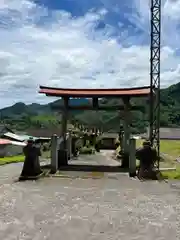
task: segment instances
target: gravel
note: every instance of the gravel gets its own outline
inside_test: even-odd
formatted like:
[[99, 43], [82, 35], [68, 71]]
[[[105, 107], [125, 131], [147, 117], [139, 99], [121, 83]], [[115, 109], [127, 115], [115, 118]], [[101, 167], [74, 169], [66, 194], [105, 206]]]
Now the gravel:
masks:
[[21, 182], [1, 185], [0, 192], [0, 239], [5, 240], [13, 240], [18, 239], [22, 240], [63, 239], [73, 240], [96, 239], [100, 240], [111, 239], [115, 240], [146, 239], [179, 239], [179, 223], [177, 217], [179, 212], [180, 206], [178, 197], [180, 189], [171, 187], [168, 183], [148, 182], [141, 182], [129, 179], [124, 175], [117, 180], [107, 179], [99, 179], [95, 180], [91, 179], [65, 179], [49, 178], [41, 180], [37, 182]]
[[[127, 175], [114, 173], [116, 179], [109, 178], [93, 179], [78, 179], [46, 178], [38, 181], [16, 182], [12, 182], [12, 176], [16, 176], [20, 172], [22, 165], [11, 165], [0, 168], [0, 240], [56, 240], [60, 239], [69, 240], [104, 240], [108, 239], [119, 240], [167, 240], [180, 239], [180, 223], [179, 219], [180, 207], [180, 182], [175, 182], [169, 183], [152, 181], [142, 182], [130, 179]], [[8, 172], [11, 177], [8, 178]]]

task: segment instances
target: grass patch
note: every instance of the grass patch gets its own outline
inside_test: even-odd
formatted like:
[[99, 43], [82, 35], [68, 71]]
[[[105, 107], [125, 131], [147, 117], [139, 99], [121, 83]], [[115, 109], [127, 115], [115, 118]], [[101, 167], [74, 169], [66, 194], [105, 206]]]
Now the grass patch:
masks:
[[[176, 158], [180, 156], [180, 141], [176, 140], [161, 140], [160, 143], [160, 152], [168, 155], [166, 156], [165, 156], [164, 160], [160, 162], [160, 168], [170, 168], [174, 167], [178, 168], [179, 164], [176, 162]], [[142, 147], [143, 139], [139, 139], [137, 140], [136, 141], [136, 148]], [[115, 154], [117, 157], [120, 150], [120, 147], [118, 147], [115, 152]], [[177, 175], [173, 172], [178, 172], [176, 171], [169, 171], [171, 172], [168, 174], [172, 175], [174, 174]], [[136, 163], [137, 167], [139, 165], [139, 161], [137, 159]]]
[[180, 167], [177, 167], [177, 169], [172, 171], [163, 171], [161, 172], [163, 177], [166, 179], [170, 179], [171, 180], [175, 179], [180, 180]]
[[34, 121], [38, 122], [36, 121], [41, 122], [49, 122], [50, 121], [55, 122], [56, 121], [57, 123], [57, 118], [55, 116], [51, 115], [40, 115], [32, 117], [31, 118], [32, 121]]
[[94, 154], [95, 153], [95, 149], [93, 147], [89, 147], [85, 146], [86, 147], [82, 147], [80, 150], [80, 154]]
[[[180, 156], [180, 141], [178, 140], [160, 140], [160, 152], [165, 153], [171, 156], [176, 158], [176, 157]], [[141, 147], [144, 140], [140, 139], [138, 140], [136, 140], [136, 147]]]
[[115, 151], [115, 155], [118, 156], [121, 149], [121, 148], [122, 147], [118, 146]]
[[[161, 140], [160, 143], [160, 152], [165, 155], [163, 156], [164, 160], [160, 162], [160, 167], [165, 168], [172, 167], [176, 167], [178, 165], [176, 161], [176, 158], [180, 156], [180, 141], [178, 140]], [[141, 146], [144, 140], [141, 139], [136, 141], [136, 146], [137, 148]]]
[[42, 155], [41, 157], [46, 159], [50, 159], [51, 157], [51, 151], [41, 151]]
[[[180, 141], [178, 140], [160, 140], [160, 152], [166, 154], [167, 154], [167, 156], [165, 160], [160, 162], [160, 168], [168, 168], [175, 167], [176, 169], [177, 170], [163, 171], [161, 172], [163, 177], [166, 179], [171, 179], [169, 180], [177, 179], [175, 180], [179, 179], [180, 181], [180, 163], [179, 165], [176, 161], [176, 158], [180, 156]], [[144, 140], [141, 139], [136, 141], [136, 148], [141, 147]]]
[[10, 156], [2, 158], [0, 158], [0, 166], [7, 164], [14, 163], [23, 162], [24, 160], [24, 156], [23, 155], [19, 155], [17, 156]]
[[173, 157], [175, 157], [175, 158], [180, 156], [180, 141], [172, 140], [161, 140], [160, 143], [160, 151], [164, 153], [166, 153]]

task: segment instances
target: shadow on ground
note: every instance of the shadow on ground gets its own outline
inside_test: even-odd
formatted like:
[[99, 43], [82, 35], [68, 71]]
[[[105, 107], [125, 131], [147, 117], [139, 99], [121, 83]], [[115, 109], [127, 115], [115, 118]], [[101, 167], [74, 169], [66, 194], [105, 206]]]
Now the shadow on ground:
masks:
[[[130, 170], [122, 168], [119, 166], [104, 166], [100, 165], [102, 166], [94, 165], [81, 165], [69, 164], [68, 166], [64, 166], [60, 167], [59, 171], [60, 170], [65, 171], [75, 171], [92, 172], [127, 172]], [[42, 167], [45, 169], [50, 169], [51, 166], [49, 165], [47, 165]]]

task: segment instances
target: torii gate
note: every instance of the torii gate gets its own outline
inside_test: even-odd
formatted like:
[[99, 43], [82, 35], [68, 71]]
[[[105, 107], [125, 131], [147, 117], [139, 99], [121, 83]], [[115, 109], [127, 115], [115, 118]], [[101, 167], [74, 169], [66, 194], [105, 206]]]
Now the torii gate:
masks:
[[[128, 168], [128, 160], [130, 152], [129, 151], [130, 129], [131, 119], [130, 112], [133, 111], [140, 110], [144, 109], [144, 106], [132, 106], [130, 102], [131, 98], [147, 97], [150, 96], [151, 90], [150, 86], [135, 88], [111, 89], [71, 89], [55, 88], [43, 86], [40, 86], [40, 90], [39, 93], [44, 94], [48, 96], [58, 97], [63, 99], [63, 106], [56, 106], [62, 114], [62, 130], [61, 134], [63, 138], [64, 145], [63, 146], [64, 151], [67, 152], [67, 140], [66, 142], [67, 129], [68, 113], [72, 110], [92, 110], [101, 111], [99, 110], [108, 111], [123, 111], [123, 119], [124, 139], [124, 143], [123, 148], [124, 152], [124, 156], [128, 156], [126, 158], [127, 160], [124, 159], [123, 163], [123, 167]], [[99, 98], [122, 98], [123, 105], [119, 106], [99, 106]], [[70, 106], [69, 101], [72, 98], [92, 98], [92, 106]], [[67, 154], [62, 154], [65, 156]]]
[[[150, 37], [151, 41], [150, 48], [150, 83], [149, 87], [144, 88], [128, 89], [71, 89], [52, 88], [46, 87], [41, 86], [40, 93], [43, 93], [49, 96], [62, 96], [64, 99], [64, 103], [65, 109], [64, 107], [63, 135], [66, 131], [67, 121], [67, 111], [69, 107], [68, 104], [68, 96], [81, 97], [87, 97], [89, 96], [94, 99], [93, 104], [96, 107], [98, 102], [98, 97], [117, 96], [124, 96], [124, 111], [128, 110], [129, 99], [132, 95], [137, 96], [150, 95], [149, 102], [150, 107], [149, 116], [150, 116], [149, 121], [149, 125], [150, 129], [149, 133], [149, 137], [152, 146], [156, 148], [159, 157], [159, 152], [160, 144], [159, 137], [160, 115], [160, 59], [161, 21], [161, 0], [151, 0], [151, 17], [150, 21], [151, 25], [151, 32]], [[159, 166], [159, 160], [158, 162], [158, 168]]]

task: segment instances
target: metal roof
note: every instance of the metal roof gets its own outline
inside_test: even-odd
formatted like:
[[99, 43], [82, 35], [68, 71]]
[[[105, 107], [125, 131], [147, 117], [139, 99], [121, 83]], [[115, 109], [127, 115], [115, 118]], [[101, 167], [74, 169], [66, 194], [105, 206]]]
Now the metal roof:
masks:
[[4, 134], [4, 136], [15, 140], [18, 141], [23, 142], [24, 140], [21, 136], [14, 134], [10, 132], [8, 132]]
[[23, 142], [13, 141], [6, 139], [0, 139], [0, 145], [13, 145], [22, 146], [26, 146], [26, 143]]
[[42, 93], [47, 95], [48, 96], [52, 96], [61, 97], [65, 96], [74, 97], [113, 97], [118, 96], [116, 97], [122, 96], [120, 97], [126, 96], [139, 97], [146, 96], [150, 94], [150, 87], [148, 86], [135, 88], [131, 88], [111, 89], [77, 89], [57, 88], [43, 86], [40, 86], [39, 94], [40, 93]]
[[180, 128], [160, 128], [160, 138], [163, 139], [175, 139], [173, 140], [178, 139], [176, 140], [180, 139]]
[[29, 135], [25, 134], [23, 135], [19, 135], [19, 136], [23, 141], [27, 141], [29, 138], [33, 138], [33, 140], [37, 140], [39, 138]]
[[118, 138], [118, 133], [108, 132], [106, 133], [104, 133], [100, 136], [103, 138], [116, 138], [114, 139]]
[[[176, 127], [178, 128], [168, 127], [170, 128], [166, 127], [168, 128], [164, 127], [162, 127], [159, 129], [160, 139], [178, 140], [180, 140], [180, 128]], [[147, 133], [149, 133], [149, 129], [147, 127], [147, 132], [143, 134], [141, 134], [142, 137], [147, 138], [149, 134]]]
[[24, 135], [20, 135], [9, 132], [6, 133], [2, 135], [5, 137], [7, 137], [13, 139], [17, 141], [24, 142], [22, 141], [26, 141], [30, 138], [33, 138], [35, 140], [39, 139], [36, 137], [30, 136], [32, 135], [26, 135], [28, 134]]
[[17, 146], [26, 146], [28, 144], [24, 142], [12, 141], [11, 140], [11, 144]]
[[11, 141], [6, 139], [0, 139], [0, 145], [7, 145], [11, 144]]
[[[27, 130], [27, 133], [30, 135], [35, 137], [39, 139], [40, 138], [51, 138], [53, 134], [61, 135], [62, 131], [62, 125], [60, 124], [59, 123], [58, 127], [44, 128], [31, 128]], [[74, 127], [73, 125], [68, 123], [67, 126], [68, 131], [70, 130], [74, 131]]]

